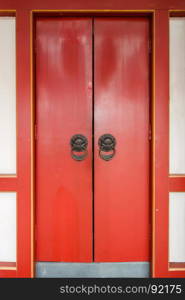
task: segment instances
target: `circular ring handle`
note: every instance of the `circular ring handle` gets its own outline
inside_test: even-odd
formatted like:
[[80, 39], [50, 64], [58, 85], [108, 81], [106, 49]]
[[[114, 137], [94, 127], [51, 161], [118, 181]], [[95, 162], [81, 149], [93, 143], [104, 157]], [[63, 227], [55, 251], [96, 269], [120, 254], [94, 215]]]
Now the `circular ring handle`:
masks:
[[[114, 136], [110, 134], [105, 134], [101, 136], [98, 141], [99, 147], [99, 154], [100, 158], [106, 161], [107, 161], [111, 160], [114, 156], [116, 152], [115, 148], [116, 144], [116, 140]], [[107, 152], [111, 152], [112, 153], [107, 153]]]
[[100, 158], [106, 161], [107, 161], [111, 160], [114, 156], [116, 152], [115, 148], [111, 154], [105, 154], [101, 152], [103, 151], [99, 150], [99, 154]]
[[80, 134], [76, 134], [72, 136], [70, 141], [71, 149], [71, 155], [73, 159], [77, 161], [81, 161], [84, 160], [88, 153], [87, 149], [88, 141], [86, 137], [84, 135]]
[[71, 155], [73, 159], [77, 161], [81, 161], [85, 159], [88, 153], [87, 150], [82, 154], [77, 154], [79, 155], [75, 154], [72, 150], [71, 153]]

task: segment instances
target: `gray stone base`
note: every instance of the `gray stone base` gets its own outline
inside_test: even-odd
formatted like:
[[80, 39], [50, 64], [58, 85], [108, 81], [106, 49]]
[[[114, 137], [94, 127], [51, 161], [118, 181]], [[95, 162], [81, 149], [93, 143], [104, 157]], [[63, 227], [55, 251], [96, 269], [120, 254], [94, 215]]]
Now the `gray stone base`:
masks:
[[104, 263], [74, 263], [52, 262], [36, 262], [36, 277], [41, 278], [89, 278], [87, 277], [94, 278], [136, 278], [145, 278], [150, 277], [150, 266], [149, 262], [126, 262]]

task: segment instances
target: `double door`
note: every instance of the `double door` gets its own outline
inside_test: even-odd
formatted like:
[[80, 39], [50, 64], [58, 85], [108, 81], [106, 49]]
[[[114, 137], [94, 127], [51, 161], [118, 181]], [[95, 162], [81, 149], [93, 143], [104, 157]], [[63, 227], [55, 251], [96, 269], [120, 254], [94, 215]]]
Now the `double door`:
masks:
[[43, 262], [145, 262], [150, 261], [150, 225], [151, 221], [150, 210], [150, 94], [149, 71], [150, 58], [149, 49], [149, 22], [147, 18], [117, 17], [113, 18], [69, 17], [37, 18], [36, 27], [36, 122], [37, 129], [36, 145], [36, 261]]

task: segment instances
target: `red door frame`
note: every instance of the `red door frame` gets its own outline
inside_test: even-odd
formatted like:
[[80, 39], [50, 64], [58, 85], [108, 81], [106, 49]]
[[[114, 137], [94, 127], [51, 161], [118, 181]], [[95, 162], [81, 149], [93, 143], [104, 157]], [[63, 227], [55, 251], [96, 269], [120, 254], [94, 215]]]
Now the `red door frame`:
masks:
[[153, 271], [154, 277], [180, 277], [185, 278], [185, 272], [184, 263], [181, 268], [177, 267], [171, 267], [169, 261], [169, 192], [181, 192], [185, 191], [185, 176], [171, 175], [169, 173], [169, 96], [169, 35], [169, 18], [173, 16], [185, 16], [185, 10], [175, 10], [174, 9], [167, 11], [159, 11], [156, 13], [155, 24], [155, 101], [155, 177], [155, 191], [153, 213], [153, 241], [154, 245], [153, 260]]
[[[149, 11], [153, 16], [153, 100], [153, 128], [152, 132], [153, 144], [152, 175], [153, 173], [153, 203], [152, 212], [153, 218], [152, 257], [152, 277], [185, 277], [185, 270], [180, 270], [173, 271], [169, 270], [168, 259], [168, 203], [169, 191], [181, 190], [185, 190], [185, 181], [182, 177], [180, 184], [177, 178], [169, 177], [168, 157], [169, 143], [168, 137], [169, 135], [169, 56], [168, 52], [169, 46], [168, 40], [169, 34], [169, 12], [174, 13], [185, 14], [185, 4], [180, 0], [169, 0], [163, 1], [157, 0], [150, 2], [147, 0], [130, 0], [123, 2], [120, 0], [113, 2], [111, 6], [107, 7], [106, 0], [100, 2], [96, 0], [88, 3], [84, 0], [81, 0], [77, 5], [74, 0], [68, 1], [62, 1], [54, 0], [50, 1], [40, 0], [25, 3], [23, 0], [17, 0], [16, 7], [15, 4], [7, 3], [0, 1], [0, 15], [16, 15], [17, 65], [17, 129], [18, 167], [16, 177], [10, 177], [0, 176], [0, 191], [16, 191], [18, 196], [18, 245], [17, 268], [13, 270], [7, 267], [0, 267], [0, 277], [34, 277], [34, 167], [34, 128], [33, 65], [33, 34], [32, 29], [34, 16], [38, 13], [51, 13], [51, 8], [55, 14], [57, 13], [62, 14], [72, 12], [79, 15], [88, 12], [96, 14], [103, 11], [111, 15], [115, 14], [139, 13], [148, 14]], [[92, 5], [95, 9], [91, 11]]]
[[[107, 16], [112, 17], [121, 16], [125, 17], [129, 16], [134, 17], [144, 16], [149, 18], [150, 26], [150, 31], [151, 39], [149, 38], [151, 41], [153, 36], [152, 30], [153, 32], [153, 25], [155, 12], [152, 10], [144, 10], [146, 11], [141, 10], [127, 11], [121, 10], [117, 11], [111, 10], [111, 11], [107, 13], [102, 10], [85, 10], [81, 11], [77, 10], [70, 10], [68, 11], [64, 10], [60, 10], [56, 11], [50, 10], [42, 11], [44, 10], [36, 10], [32, 12], [32, 28], [33, 36], [32, 40], [33, 58], [33, 68], [32, 73], [33, 78], [32, 82], [34, 83], [35, 65], [35, 52], [35, 42], [34, 42], [36, 34], [35, 33], [35, 27], [36, 19], [37, 17], [46, 16], [50, 16], [55, 17], [60, 16], [61, 12], [64, 17], [70, 16], [68, 17], [74, 16], [76, 17], [81, 16], [79, 17], [86, 16], [94, 17], [101, 16]], [[150, 98], [151, 106], [150, 117], [153, 125], [153, 114], [152, 116], [153, 104], [154, 100], [152, 94], [154, 84], [152, 82], [151, 84], [151, 92], [150, 90], [151, 100]], [[32, 122], [34, 125], [35, 113], [35, 102], [36, 100], [33, 93], [33, 100], [32, 98], [33, 108]], [[149, 67], [150, 71], [149, 69], [150, 76], [151, 78], [152, 70], [152, 62], [151, 60]], [[151, 169], [150, 175], [150, 179], [153, 177]], [[34, 92], [35, 86], [35, 84], [33, 84], [32, 89]], [[33, 156], [35, 156], [34, 151], [34, 144], [33, 147]], [[151, 161], [154, 160], [150, 156]], [[154, 43], [152, 42], [151, 48], [152, 47]], [[35, 177], [35, 174], [32, 175]], [[37, 127], [36, 125], [33, 127]], [[150, 249], [152, 248], [150, 245]], [[151, 215], [152, 217], [152, 212]]]
[[[27, 72], [28, 64], [23, 65], [21, 61], [25, 61], [29, 62], [29, 36], [26, 29], [29, 24], [29, 19], [27, 19], [27, 15], [19, 13], [15, 10], [4, 10], [0, 12], [0, 16], [12, 16], [16, 17], [16, 97], [16, 133], [17, 153], [16, 157], [17, 163], [17, 170], [16, 175], [0, 175], [0, 192], [4, 192], [11, 191], [16, 193], [16, 200], [17, 206], [16, 210], [17, 218], [17, 245], [16, 264], [6, 263], [0, 263], [0, 277], [32, 277], [34, 273], [34, 268], [33, 261], [34, 257], [33, 252], [33, 208], [31, 200], [32, 188], [30, 152], [30, 144], [31, 138], [30, 134], [31, 130], [31, 125], [28, 121], [30, 118], [30, 104], [28, 100], [30, 97], [30, 92], [29, 88], [30, 82], [30, 74]], [[27, 25], [23, 30], [22, 26], [22, 22]]]

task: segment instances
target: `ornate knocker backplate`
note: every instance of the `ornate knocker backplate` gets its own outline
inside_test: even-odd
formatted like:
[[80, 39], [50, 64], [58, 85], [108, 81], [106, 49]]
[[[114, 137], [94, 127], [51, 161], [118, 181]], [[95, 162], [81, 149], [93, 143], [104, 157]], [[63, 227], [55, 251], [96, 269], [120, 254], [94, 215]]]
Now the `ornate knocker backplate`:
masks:
[[76, 134], [74, 135], [73, 135], [70, 141], [71, 149], [71, 154], [72, 158], [78, 161], [80, 161], [84, 160], [87, 155], [87, 149], [88, 141], [86, 137], [84, 135], [80, 134]]
[[107, 161], [111, 160], [114, 156], [116, 151], [115, 148], [116, 144], [116, 140], [113, 135], [109, 134], [105, 134], [101, 136], [98, 141], [99, 147], [99, 154], [102, 159], [106, 161]]

